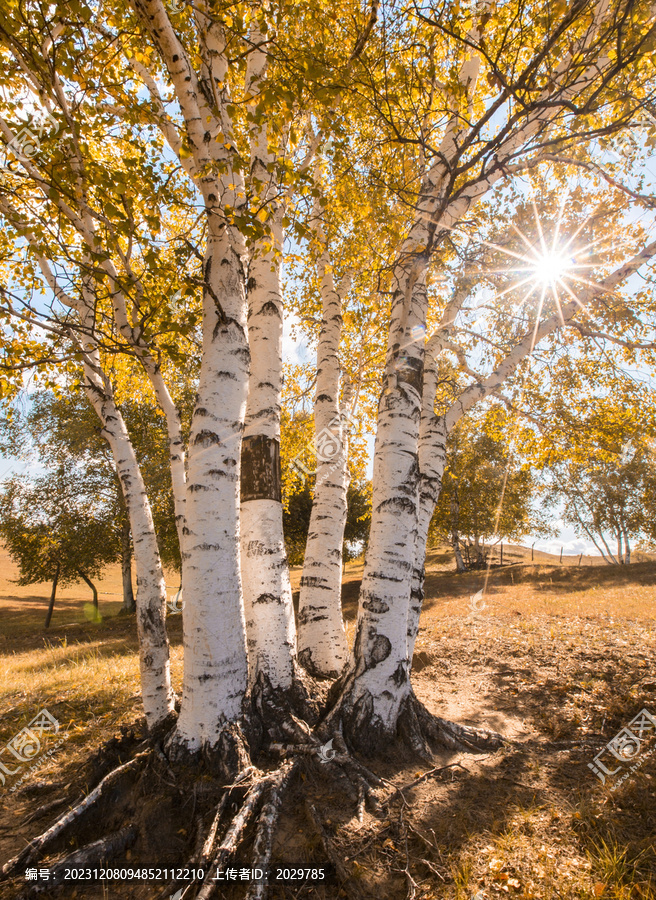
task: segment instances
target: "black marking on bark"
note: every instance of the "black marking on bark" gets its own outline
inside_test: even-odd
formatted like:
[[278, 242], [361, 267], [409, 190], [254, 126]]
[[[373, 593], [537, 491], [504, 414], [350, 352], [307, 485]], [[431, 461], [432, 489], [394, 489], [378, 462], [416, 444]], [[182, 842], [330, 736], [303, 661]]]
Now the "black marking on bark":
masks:
[[241, 459], [241, 502], [247, 502], [252, 500], [269, 499], [278, 502], [282, 500], [281, 486], [280, 453], [279, 442], [275, 439], [260, 435], [244, 437], [242, 444]]
[[410, 499], [405, 497], [393, 497], [381, 502], [378, 507], [379, 510], [384, 509], [395, 509], [399, 512], [403, 512], [414, 513], [416, 508], [416, 503]]
[[[371, 571], [371, 578], [376, 580], [387, 581], [393, 583], [401, 583], [405, 580], [403, 576], [398, 576], [388, 575], [378, 570]], [[394, 566], [402, 571], [407, 571], [413, 568], [412, 562], [396, 557], [394, 560]], [[400, 545], [405, 548], [404, 544]]]
[[332, 402], [332, 397], [328, 394], [323, 393], [317, 396], [316, 401], [318, 403], [323, 401]]
[[255, 598], [253, 602], [254, 604], [261, 603], [282, 603], [282, 598], [273, 594], [269, 593], [262, 593]]
[[424, 368], [422, 359], [406, 358], [398, 361], [396, 370], [398, 387], [404, 384], [411, 386], [421, 397], [423, 384], [423, 370]]
[[242, 362], [246, 365], [250, 365], [250, 350], [246, 347], [237, 347], [229, 351], [231, 355], [238, 358], [242, 356]]
[[314, 664], [312, 658], [312, 651], [309, 647], [299, 652], [298, 659], [299, 664], [312, 676], [318, 679], [338, 678], [337, 677], [339, 673], [336, 670], [328, 673], [321, 672]]
[[198, 433], [194, 439], [194, 445], [201, 445], [205, 447], [209, 447], [213, 445], [218, 445], [222, 442], [217, 434], [208, 430], [203, 430]]
[[382, 662], [390, 655], [392, 646], [390, 641], [386, 636], [375, 633], [374, 629], [369, 629], [369, 639], [365, 648], [365, 660], [366, 668], [370, 669]]
[[400, 662], [393, 674], [389, 677], [398, 688], [408, 680], [407, 667], [404, 662]]
[[386, 613], [389, 609], [389, 605], [379, 598], [371, 595], [369, 598], [362, 603], [363, 608], [373, 613], [378, 614]]
[[249, 542], [246, 549], [248, 557], [257, 557], [261, 556], [272, 555], [276, 553], [276, 548], [268, 547], [262, 540], [254, 540]]
[[278, 306], [272, 301], [268, 301], [260, 308], [259, 314], [266, 316], [275, 316], [280, 317], [280, 311]]
[[308, 587], [331, 590], [331, 587], [325, 584], [326, 579], [321, 576], [302, 576], [300, 584], [303, 587]]

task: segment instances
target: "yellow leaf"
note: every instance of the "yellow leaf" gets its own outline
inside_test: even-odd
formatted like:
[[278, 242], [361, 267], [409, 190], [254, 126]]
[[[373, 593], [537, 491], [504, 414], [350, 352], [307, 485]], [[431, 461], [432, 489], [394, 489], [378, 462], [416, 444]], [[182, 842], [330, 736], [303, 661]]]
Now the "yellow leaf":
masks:
[[594, 896], [598, 898], [602, 897], [604, 893], [606, 888], [606, 884], [601, 882], [596, 882], [593, 888], [593, 892]]

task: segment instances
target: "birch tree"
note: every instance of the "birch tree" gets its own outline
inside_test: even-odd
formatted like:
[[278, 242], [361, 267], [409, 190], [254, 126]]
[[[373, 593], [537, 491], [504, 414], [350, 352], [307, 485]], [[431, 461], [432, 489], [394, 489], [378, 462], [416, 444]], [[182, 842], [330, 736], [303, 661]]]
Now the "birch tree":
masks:
[[305, 553], [299, 603], [298, 651], [301, 662], [312, 674], [334, 678], [340, 673], [347, 659], [347, 645], [341, 609], [342, 550], [347, 513], [348, 465], [348, 412], [349, 390], [343, 392], [339, 354], [342, 329], [342, 300], [350, 284], [346, 274], [338, 287], [335, 283], [332, 264], [321, 219], [321, 206], [315, 203], [316, 240], [320, 243], [318, 267], [321, 297], [321, 327], [317, 345], [316, 394], [314, 408], [315, 447], [317, 460], [313, 502]]
[[[455, 43], [464, 47], [455, 84], [446, 94], [450, 115], [446, 127], [436, 124], [431, 147], [432, 158], [426, 162], [414, 203], [416, 212], [391, 277], [392, 304], [383, 394], [379, 408], [374, 467], [371, 536], [362, 584], [353, 660], [342, 682], [339, 710], [328, 719], [329, 725], [339, 719], [354, 745], [370, 751], [395, 737], [398, 725], [407, 729], [414, 746], [421, 745], [417, 708], [410, 702], [409, 651], [417, 627], [408, 613], [414, 567], [406, 548], [425, 544], [425, 535], [418, 537], [419, 435], [428, 299], [426, 276], [432, 253], [449, 232], [514, 165], [525, 165], [547, 145], [567, 141], [567, 136], [586, 123], [588, 134], [595, 131], [586, 118], [592, 105], [597, 106], [619, 72], [641, 56], [654, 30], [648, 9], [636, 31], [636, 40], [618, 60], [610, 56], [622, 7], [586, 5], [569, 9], [548, 32], [542, 46], [513, 70], [502, 71], [491, 45], [501, 48], [509, 42], [512, 26], [487, 34], [488, 12], [473, 20], [466, 37], [437, 14], [420, 10], [420, 16], [431, 28], [454, 35]], [[530, 84], [525, 103], [517, 104], [488, 139], [484, 131], [517, 87], [522, 92]], [[490, 83], [501, 86], [483, 113], [478, 113], [482, 70], [489, 66]], [[429, 734], [453, 739], [457, 732], [441, 723], [434, 727], [426, 725]], [[616, 127], [621, 120], [609, 114], [603, 128]], [[650, 251], [634, 265], [649, 259]]]

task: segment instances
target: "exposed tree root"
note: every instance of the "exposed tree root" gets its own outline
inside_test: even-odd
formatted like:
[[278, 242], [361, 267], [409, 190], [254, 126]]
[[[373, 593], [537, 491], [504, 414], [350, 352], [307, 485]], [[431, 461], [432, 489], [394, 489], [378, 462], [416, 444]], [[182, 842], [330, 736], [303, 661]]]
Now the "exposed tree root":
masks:
[[[253, 766], [248, 766], [239, 774], [233, 783], [225, 788], [215, 812], [209, 830], [203, 839], [203, 828], [201, 819], [196, 851], [188, 861], [183, 868], [190, 869], [196, 868], [206, 870], [212, 859], [212, 852], [221, 821], [229, 805], [235, 798], [235, 789], [243, 786], [248, 779], [258, 774], [258, 770]], [[182, 884], [187, 886], [182, 896], [192, 889], [192, 886], [182, 881], [177, 880], [169, 883], [159, 895], [160, 900], [167, 900]]]
[[490, 730], [467, 726], [441, 718], [430, 713], [420, 701], [411, 693], [399, 718], [399, 730], [411, 748], [426, 749], [425, 757], [430, 761], [432, 760], [432, 747], [436, 746], [463, 752], [487, 752], [496, 750], [509, 741], [500, 734]]
[[67, 798], [63, 797], [47, 803], [39, 807], [25, 819], [22, 823], [23, 826], [28, 824], [44, 816], [67, 803]]
[[[276, 826], [278, 822], [285, 787], [291, 779], [296, 764], [294, 762], [285, 769], [284, 765], [276, 774], [276, 778], [272, 781], [267, 798], [263, 805], [260, 815], [253, 848], [253, 858], [257, 867], [265, 871], [270, 863]], [[245, 900], [264, 900], [266, 893], [266, 886], [264, 882], [253, 882], [248, 891]]]
[[17, 856], [7, 862], [0, 871], [0, 879], [5, 879], [16, 873], [20, 867], [29, 865], [45, 848], [53, 843], [66, 829], [84, 813], [96, 804], [108, 787], [112, 786], [126, 773], [137, 768], [145, 758], [149, 756], [152, 751], [148, 750], [138, 754], [131, 760], [123, 764], [104, 777], [94, 790], [89, 793], [79, 804], [59, 818], [52, 826], [39, 836], [31, 841]]
[[66, 869], [81, 869], [98, 867], [122, 853], [134, 843], [137, 837], [138, 831], [135, 826], [131, 825], [89, 844], [69, 854], [50, 868], [50, 878], [47, 886], [31, 888], [36, 892], [47, 890], [64, 882]]
[[[175, 893], [186, 900], [210, 900], [221, 883], [215, 880], [216, 869], [223, 869], [248, 847], [249, 866], [266, 871], [270, 865], [284, 794], [296, 771], [302, 767], [325, 784], [326, 778], [336, 781], [353, 806], [353, 816], [364, 826], [366, 809], [375, 817], [389, 814], [390, 803], [399, 797], [405, 803], [403, 792], [415, 783], [399, 788], [374, 773], [350, 752], [354, 746], [380, 752], [382, 746], [371, 746], [381, 724], [373, 721], [373, 703], [343, 704], [349, 679], [342, 680], [342, 691], [330, 713], [313, 729], [299, 714], [298, 698], [274, 690], [265, 678], [259, 678], [240, 723], [227, 724], [215, 746], [193, 754], [186, 751], [171, 732], [162, 747], [163, 732], [134, 748], [149, 747], [104, 776], [92, 792], [5, 865], [0, 878], [10, 877], [37, 858], [107, 794], [123, 775], [137, 771], [147, 758], [151, 788], [144, 793], [166, 808], [192, 806], [184, 813], [188, 847], [186, 869], [202, 870], [207, 874], [203, 884], [178, 881], [169, 884], [159, 896], [167, 899]], [[505, 739], [494, 732], [453, 723], [433, 715], [410, 693], [402, 706], [394, 747], [432, 761], [436, 746], [464, 752], [497, 750]], [[140, 853], [149, 828], [129, 794], [119, 819], [113, 822], [113, 831], [49, 866], [57, 874], [68, 868], [96, 868], [99, 862], [120, 855], [141, 834]], [[321, 822], [318, 810], [308, 800], [306, 812], [321, 841], [325, 853], [351, 900], [362, 900], [362, 891]], [[282, 758], [277, 769], [265, 773], [250, 762], [254, 741], [266, 752], [275, 752]], [[245, 900], [266, 900], [267, 883], [254, 881], [248, 884]], [[443, 770], [444, 766], [426, 773], [418, 782]], [[104, 813], [99, 812], [94, 820], [96, 829]], [[200, 774], [212, 776], [200, 782]], [[127, 819], [129, 826], [117, 829]]]
[[256, 868], [263, 868], [270, 855], [274, 827], [277, 820], [277, 812], [282, 801], [282, 793], [297, 763], [292, 761], [285, 763], [277, 770], [256, 780], [251, 786], [241, 808], [235, 816], [215, 854], [207, 876], [197, 896], [197, 900], [210, 900], [217, 886], [212, 877], [217, 868], [221, 868], [234, 854], [242, 840], [247, 826], [253, 818], [261, 798], [268, 793], [268, 799], [265, 803], [259, 820], [252, 865]]
[[312, 803], [306, 802], [305, 807], [308, 819], [314, 826], [320, 837], [323, 848], [326, 855], [334, 867], [340, 882], [343, 889], [352, 900], [362, 900], [363, 896], [359, 888], [354, 882], [345, 865], [343, 860], [326, 831], [320, 817]]

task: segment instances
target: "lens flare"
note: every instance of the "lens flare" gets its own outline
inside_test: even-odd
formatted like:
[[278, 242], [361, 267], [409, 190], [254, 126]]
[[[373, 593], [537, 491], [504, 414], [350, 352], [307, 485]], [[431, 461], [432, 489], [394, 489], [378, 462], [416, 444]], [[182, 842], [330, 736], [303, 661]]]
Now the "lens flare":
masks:
[[549, 252], [539, 257], [534, 264], [527, 266], [538, 286], [548, 288], [553, 288], [556, 284], [572, 275], [575, 264], [573, 259], [557, 252]]

